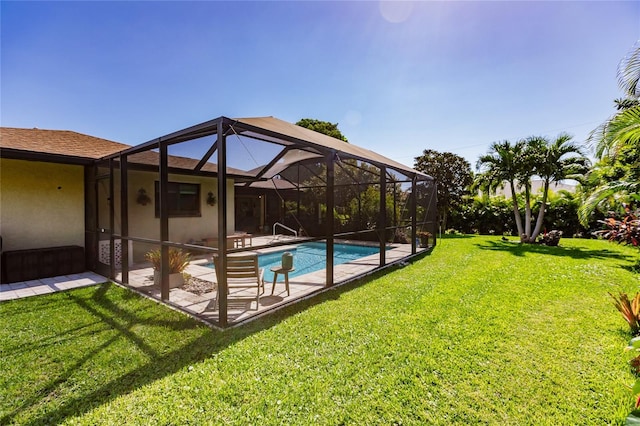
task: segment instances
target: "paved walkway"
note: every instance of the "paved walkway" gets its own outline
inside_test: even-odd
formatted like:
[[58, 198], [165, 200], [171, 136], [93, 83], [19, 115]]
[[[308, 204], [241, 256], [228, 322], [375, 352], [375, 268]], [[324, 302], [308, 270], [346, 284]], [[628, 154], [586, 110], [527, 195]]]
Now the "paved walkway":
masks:
[[74, 274], [66, 276], [61, 276], [8, 284], [0, 284], [0, 301], [10, 300], [44, 294], [103, 283], [110, 280], [93, 272], [85, 272], [80, 274]]

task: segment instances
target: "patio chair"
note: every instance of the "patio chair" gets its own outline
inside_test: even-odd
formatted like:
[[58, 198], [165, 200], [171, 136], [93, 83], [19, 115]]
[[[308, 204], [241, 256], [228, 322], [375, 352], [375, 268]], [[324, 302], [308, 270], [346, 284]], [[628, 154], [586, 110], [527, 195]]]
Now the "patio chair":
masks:
[[[256, 289], [256, 310], [259, 309], [259, 303], [260, 295], [264, 293], [264, 280], [263, 278], [264, 270], [258, 267], [258, 258], [257, 254], [251, 254], [247, 255], [231, 255], [227, 256], [227, 294], [229, 294], [229, 290], [233, 288], [241, 288]], [[218, 276], [220, 260], [218, 256], [214, 256], [213, 260], [217, 279], [220, 281], [219, 274]], [[215, 305], [218, 305], [219, 294], [217, 295]]]
[[287, 292], [287, 296], [290, 296], [289, 276], [289, 272], [293, 272], [296, 270], [293, 266], [293, 255], [289, 252], [285, 252], [282, 257], [281, 265], [276, 266], [269, 268], [274, 275], [271, 295], [273, 295], [277, 281], [278, 274], [284, 275], [285, 281], [285, 287]]

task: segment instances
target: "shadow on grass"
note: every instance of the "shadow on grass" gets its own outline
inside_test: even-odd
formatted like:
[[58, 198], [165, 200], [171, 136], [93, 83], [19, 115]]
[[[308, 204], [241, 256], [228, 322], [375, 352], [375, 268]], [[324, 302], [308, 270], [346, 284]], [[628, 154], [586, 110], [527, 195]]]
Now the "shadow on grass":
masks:
[[487, 250], [504, 251], [520, 257], [529, 254], [546, 254], [554, 256], [559, 256], [570, 257], [576, 259], [616, 259], [624, 261], [634, 261], [635, 257], [612, 250], [606, 249], [600, 249], [596, 250], [577, 247], [564, 247], [561, 245], [556, 247], [537, 244], [524, 244], [512, 241], [484, 241], [474, 245], [480, 249]]
[[[40, 407], [42, 414], [23, 424], [32, 425], [59, 423], [69, 418], [79, 416], [110, 401], [179, 371], [185, 367], [203, 361], [239, 341], [257, 332], [271, 328], [283, 320], [318, 304], [331, 300], [339, 299], [341, 295], [390, 271], [377, 271], [371, 275], [328, 290], [314, 297], [284, 308], [262, 318], [226, 331], [218, 331], [204, 326], [199, 322], [185, 315], [146, 317], [133, 309], [127, 309], [126, 301], [143, 297], [109, 282], [93, 288], [95, 292], [89, 297], [78, 295], [76, 289], [65, 293], [70, 302], [74, 303], [96, 319], [91, 323], [102, 322], [117, 334], [80, 353], [81, 355], [72, 359], [62, 372], [39, 389], [33, 391], [33, 396], [0, 417], [0, 424], [12, 424], [16, 422], [16, 416], [23, 411]], [[67, 381], [72, 380], [76, 371], [87, 368], [103, 352], [123, 338], [147, 356], [148, 362], [110, 381], [104, 383], [93, 391], [75, 394], [56, 407], [42, 409]], [[154, 348], [153, 333], [140, 332], [142, 326], [165, 328], [168, 333], [200, 329], [203, 334], [181, 346], [175, 338], [165, 344], [177, 347], [169, 352], [160, 352]], [[65, 343], [73, 347], [75, 339], [80, 344], [80, 338], [87, 334], [80, 331], [85, 327], [77, 327], [66, 331]], [[129, 293], [122, 297], [123, 305], [118, 304], [110, 294], [116, 291], [125, 291]], [[38, 350], [40, 345], [32, 346], [30, 350]], [[17, 348], [19, 352], [26, 350], [22, 345]], [[94, 374], [100, 374], [99, 369], [94, 367]], [[160, 315], [165, 308], [159, 305]]]
[[640, 259], [636, 259], [634, 263], [630, 265], [623, 265], [622, 268], [628, 271], [636, 274], [640, 274]]

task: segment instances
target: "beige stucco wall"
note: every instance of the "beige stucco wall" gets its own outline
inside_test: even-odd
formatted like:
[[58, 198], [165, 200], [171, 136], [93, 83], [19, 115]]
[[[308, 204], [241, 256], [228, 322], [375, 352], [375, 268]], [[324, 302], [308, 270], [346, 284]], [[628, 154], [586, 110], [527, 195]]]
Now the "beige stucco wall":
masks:
[[84, 166], [68, 165], [9, 159], [0, 159], [0, 234], [3, 240], [3, 251], [69, 245], [84, 246], [85, 230], [84, 211]]
[[[169, 174], [169, 182], [200, 183], [201, 207], [201, 217], [182, 217], [169, 219], [169, 241], [185, 243], [191, 240], [196, 241], [204, 238], [217, 236], [218, 204], [211, 206], [205, 203], [209, 192], [213, 193], [219, 203], [217, 179], [195, 176]], [[158, 240], [160, 235], [160, 219], [155, 217], [155, 182], [158, 178], [158, 174], [152, 172], [130, 171], [128, 176], [129, 236]], [[106, 213], [108, 206], [106, 199], [108, 194], [107, 181], [102, 181], [98, 187], [98, 203], [100, 210], [100, 227], [108, 228], [108, 217]], [[235, 231], [234, 198], [234, 180], [227, 180], [227, 187], [228, 202], [227, 209], [227, 233]], [[116, 172], [114, 179], [116, 219], [114, 225], [114, 231], [119, 234], [121, 227], [119, 186], [121, 182]], [[144, 253], [152, 247], [146, 244], [135, 242], [133, 246], [133, 262], [143, 261]], [[136, 199], [140, 188], [144, 189], [152, 201], [145, 205], [137, 204]]]

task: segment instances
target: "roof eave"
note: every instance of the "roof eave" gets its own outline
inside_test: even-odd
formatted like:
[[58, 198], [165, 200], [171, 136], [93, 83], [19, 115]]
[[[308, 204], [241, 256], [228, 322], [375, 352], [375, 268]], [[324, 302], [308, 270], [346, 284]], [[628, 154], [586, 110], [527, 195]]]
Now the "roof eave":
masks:
[[95, 158], [73, 156], [60, 154], [54, 154], [8, 148], [0, 148], [0, 158], [47, 162], [63, 164], [80, 165], [91, 165], [95, 162]]

